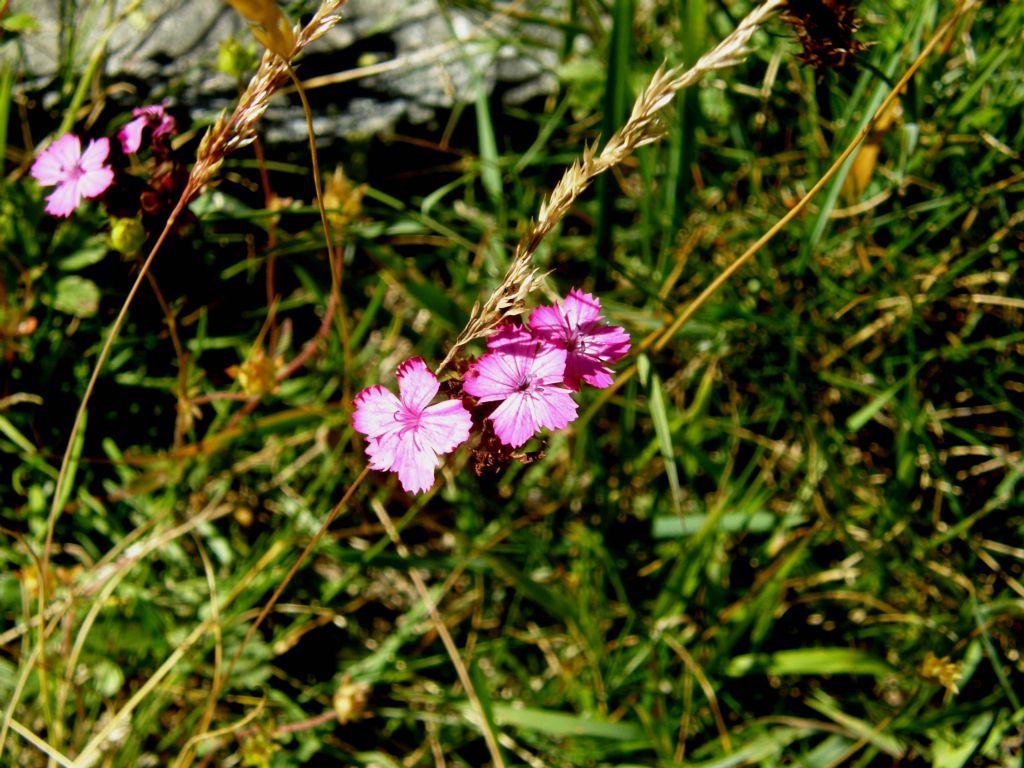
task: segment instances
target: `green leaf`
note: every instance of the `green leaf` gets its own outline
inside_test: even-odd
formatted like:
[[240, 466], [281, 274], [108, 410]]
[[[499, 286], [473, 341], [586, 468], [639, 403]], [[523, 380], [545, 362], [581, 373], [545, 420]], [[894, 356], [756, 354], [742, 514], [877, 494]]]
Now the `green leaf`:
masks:
[[441, 321], [453, 329], [461, 328], [465, 323], [467, 316], [458, 305], [454, 303], [440, 287], [433, 283], [426, 281], [407, 280], [400, 285], [414, 300], [430, 311], [434, 319]]
[[55, 295], [53, 299], [53, 307], [59, 311], [82, 318], [94, 316], [97, 312], [100, 298], [100, 291], [96, 284], [88, 279], [72, 275], [60, 279], [56, 285]]
[[835, 700], [823, 693], [819, 692], [814, 698], [806, 700], [807, 704], [827, 717], [864, 742], [870, 743], [893, 758], [903, 757], [904, 749], [897, 739], [890, 734], [880, 730], [875, 725], [848, 714], [842, 711]]
[[32, 454], [37, 452], [35, 445], [18, 430], [11, 421], [0, 413], [0, 432], [7, 437], [20, 448], [27, 453]]
[[478, 87], [477, 97], [474, 101], [479, 151], [481, 164], [480, 171], [481, 182], [485, 190], [495, 207], [500, 208], [503, 204], [502, 176], [494, 129], [490, 114], [488, 99], [484, 88]]
[[56, 266], [63, 271], [74, 272], [97, 263], [106, 256], [108, 250], [105, 240], [98, 238], [93, 238], [72, 254], [57, 261]]
[[984, 712], [977, 716], [963, 727], [962, 725], [957, 728], [946, 726], [932, 734], [932, 759], [934, 768], [962, 768], [977, 752], [982, 743], [990, 733], [996, 715], [991, 712]]
[[27, 14], [11, 14], [11, 15], [0, 18], [0, 27], [7, 31], [18, 33], [29, 31], [35, 31], [39, 29], [39, 23], [34, 17]]
[[906, 380], [901, 380], [884, 391], [849, 417], [846, 422], [847, 431], [856, 432], [865, 426], [883, 408], [893, 399], [902, 387], [906, 384]]
[[104, 658], [95, 662], [92, 668], [93, 683], [96, 687], [98, 693], [105, 698], [112, 698], [124, 687], [125, 677], [121, 668], [109, 660]]
[[638, 353], [636, 361], [637, 373], [640, 383], [645, 387], [647, 386], [650, 372], [650, 360], [645, 353]]
[[[15, 72], [14, 68], [9, 61], [5, 61], [0, 72], [0, 158], [6, 157], [7, 137], [10, 109], [12, 102], [11, 96], [13, 87]], [[0, 174], [0, 187], [4, 181], [3, 176]]]
[[781, 756], [786, 753], [787, 749], [793, 742], [806, 737], [811, 733], [810, 729], [779, 727], [766, 731], [760, 731], [749, 741], [742, 744], [729, 754], [698, 763], [687, 762], [682, 765], [704, 768], [735, 768], [752, 765], [777, 765]]
[[70, 453], [63, 484], [59, 489], [60, 493], [55, 508], [59, 510], [63, 510], [71, 497], [72, 491], [79, 466], [88, 420], [88, 411], [83, 411], [80, 427], [73, 443], [70, 447]]
[[[488, 693], [487, 678], [480, 670], [477, 664], [473, 663], [469, 668], [470, 673], [483, 716], [486, 720], [486, 726], [492, 733], [496, 733], [499, 725], [495, 717], [495, 707]], [[473, 711], [472, 722], [476, 723], [479, 719], [481, 713]], [[483, 724], [478, 724], [483, 733]]]

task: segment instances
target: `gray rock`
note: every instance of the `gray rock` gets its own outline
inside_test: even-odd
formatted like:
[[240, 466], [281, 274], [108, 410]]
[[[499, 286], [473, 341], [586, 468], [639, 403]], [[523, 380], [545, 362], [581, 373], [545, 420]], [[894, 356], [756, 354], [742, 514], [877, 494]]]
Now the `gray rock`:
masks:
[[[427, 121], [440, 111], [475, 99], [481, 88], [489, 95], [500, 82], [509, 99], [521, 101], [553, 91], [561, 33], [554, 25], [530, 24], [469, 9], [451, 9], [434, 0], [349, 0], [341, 23], [306, 53], [299, 74], [317, 84], [315, 126], [322, 137], [362, 135], [391, 130], [399, 120]], [[232, 35], [246, 36], [242, 20], [220, 0], [145, 0], [129, 13], [130, 0], [109, 3], [95, 0], [80, 2], [74, 24], [73, 57], [80, 71], [97, 45], [107, 38], [108, 52], [105, 74], [109, 82], [128, 80], [150, 90], [140, 98], [152, 100], [173, 89], [199, 120], [234, 104], [238, 85], [214, 69], [220, 43]], [[31, 5], [15, 2], [15, 12], [29, 8], [40, 24], [40, 30], [27, 36], [23, 51], [27, 85], [37, 89], [52, 81], [58, 71], [60, 56], [60, 0], [38, 0]], [[272, 105], [265, 118], [264, 132], [271, 143], [305, 141], [305, 123], [283, 99]], [[354, 81], [348, 72], [331, 83], [331, 74], [348, 67], [331, 68], [334, 60], [363, 62], [373, 60]], [[557, 19], [563, 4], [532, 1], [516, 8]]]
[[[194, 69], [208, 67], [215, 58], [219, 41], [243, 29], [244, 23], [219, 0], [145, 0], [133, 11], [129, 0], [118, 0], [112, 10], [109, 3], [93, 0], [79, 3], [73, 23], [71, 54], [78, 69], [83, 69], [95, 48], [107, 37], [108, 53], [106, 75], [115, 78], [123, 77], [166, 80]], [[28, 76], [37, 81], [50, 80], [57, 74], [61, 50], [60, 0], [37, 0], [31, 4], [15, 2], [15, 12], [30, 12], [39, 23], [39, 30], [26, 36], [24, 65]]]

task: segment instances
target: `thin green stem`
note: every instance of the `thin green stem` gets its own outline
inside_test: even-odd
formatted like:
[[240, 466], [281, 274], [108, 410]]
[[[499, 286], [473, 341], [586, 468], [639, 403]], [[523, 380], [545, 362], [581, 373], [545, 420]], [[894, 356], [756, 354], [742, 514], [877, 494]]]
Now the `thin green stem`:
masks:
[[344, 402], [350, 402], [351, 396], [348, 373], [351, 367], [350, 337], [346, 309], [342, 293], [343, 271], [340, 251], [336, 261], [334, 257], [334, 247], [322, 192], [321, 175], [315, 141], [315, 136], [311, 108], [304, 89], [293, 68], [286, 62], [287, 70], [301, 101], [306, 122], [316, 198], [327, 249], [328, 263], [331, 274], [331, 290], [337, 305], [338, 328], [343, 354], [343, 372], [342, 383]]

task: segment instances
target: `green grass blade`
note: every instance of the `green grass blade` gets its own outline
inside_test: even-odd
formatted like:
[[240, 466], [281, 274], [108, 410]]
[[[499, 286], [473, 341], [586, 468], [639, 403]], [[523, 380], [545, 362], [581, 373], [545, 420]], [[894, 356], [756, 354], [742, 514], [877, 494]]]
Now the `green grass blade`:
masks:
[[477, 130], [478, 148], [481, 163], [480, 170], [481, 182], [496, 211], [501, 213], [505, 208], [500, 159], [487, 95], [483, 87], [478, 87], [474, 104]]
[[10, 110], [14, 76], [14, 68], [10, 61], [4, 60], [0, 74], [0, 186], [4, 185], [3, 161], [6, 157], [8, 124], [10, 119]]
[[655, 374], [651, 379], [649, 408], [657, 437], [659, 448], [662, 454], [670, 486], [673, 506], [677, 513], [681, 510], [681, 491], [678, 474], [678, 469], [675, 461], [671, 430], [667, 408], [662, 389], [660, 378]]
[[819, 692], [815, 696], [805, 700], [808, 705], [842, 727], [857, 738], [873, 745], [883, 752], [897, 759], [903, 756], [905, 749], [895, 737], [883, 731], [879, 731], [877, 727], [859, 718], [854, 717], [844, 712], [838, 707], [837, 702], [826, 694]]
[[854, 649], [822, 647], [788, 650], [767, 654], [747, 654], [735, 657], [726, 665], [725, 674], [731, 677], [740, 677], [752, 674], [783, 675], [868, 675], [879, 677], [893, 674], [894, 670], [885, 662], [872, 654]]
[[793, 528], [805, 522], [805, 518], [797, 516], [788, 516], [781, 518], [774, 514], [765, 510], [759, 510], [752, 513], [742, 512], [729, 512], [717, 516], [704, 513], [689, 513], [684, 517], [674, 517], [662, 516], [654, 518], [652, 526], [652, 536], [656, 539], [669, 539], [697, 535], [711, 519], [713, 530], [724, 533], [737, 533], [741, 532], [764, 533], [774, 530]]
[[563, 713], [557, 711], [529, 708], [519, 708], [504, 704], [494, 704], [495, 721], [498, 725], [515, 727], [559, 738], [585, 737], [623, 741], [645, 741], [643, 729], [637, 724], [629, 722], [614, 722]]

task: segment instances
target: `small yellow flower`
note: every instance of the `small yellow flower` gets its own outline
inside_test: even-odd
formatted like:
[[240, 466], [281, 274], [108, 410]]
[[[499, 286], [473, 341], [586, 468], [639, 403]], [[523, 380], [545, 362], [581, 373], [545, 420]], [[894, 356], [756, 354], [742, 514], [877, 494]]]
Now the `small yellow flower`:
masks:
[[270, 227], [275, 227], [279, 224], [281, 216], [278, 212], [286, 211], [294, 205], [295, 201], [293, 198], [280, 196], [272, 192], [270, 198], [266, 206], [267, 210], [275, 213], [267, 219], [267, 225]]
[[245, 737], [240, 749], [241, 765], [250, 768], [269, 768], [273, 759], [273, 755], [281, 749], [279, 745], [273, 742], [271, 737], [263, 729], [259, 729]]
[[217, 66], [218, 71], [236, 80], [240, 80], [249, 72], [254, 69], [257, 63], [255, 46], [251, 42], [244, 43], [233, 37], [224, 40], [218, 49]]
[[959, 665], [950, 661], [949, 657], [938, 657], [929, 650], [919, 669], [920, 676], [929, 683], [942, 685], [950, 693], [959, 693], [956, 681], [960, 676]]
[[365, 708], [371, 688], [366, 682], [353, 683], [347, 673], [333, 696], [333, 704], [339, 723], [343, 725], [360, 716]]
[[283, 363], [283, 358], [269, 358], [261, 347], [254, 347], [248, 358], [239, 366], [233, 366], [228, 369], [227, 373], [235, 378], [245, 393], [254, 396], [269, 394], [277, 390], [276, 374]]
[[342, 233], [352, 222], [358, 218], [362, 210], [362, 200], [366, 190], [366, 184], [354, 185], [345, 173], [343, 167], [339, 165], [331, 175], [326, 178], [323, 193], [324, 206], [328, 213], [328, 219], [335, 232]]

